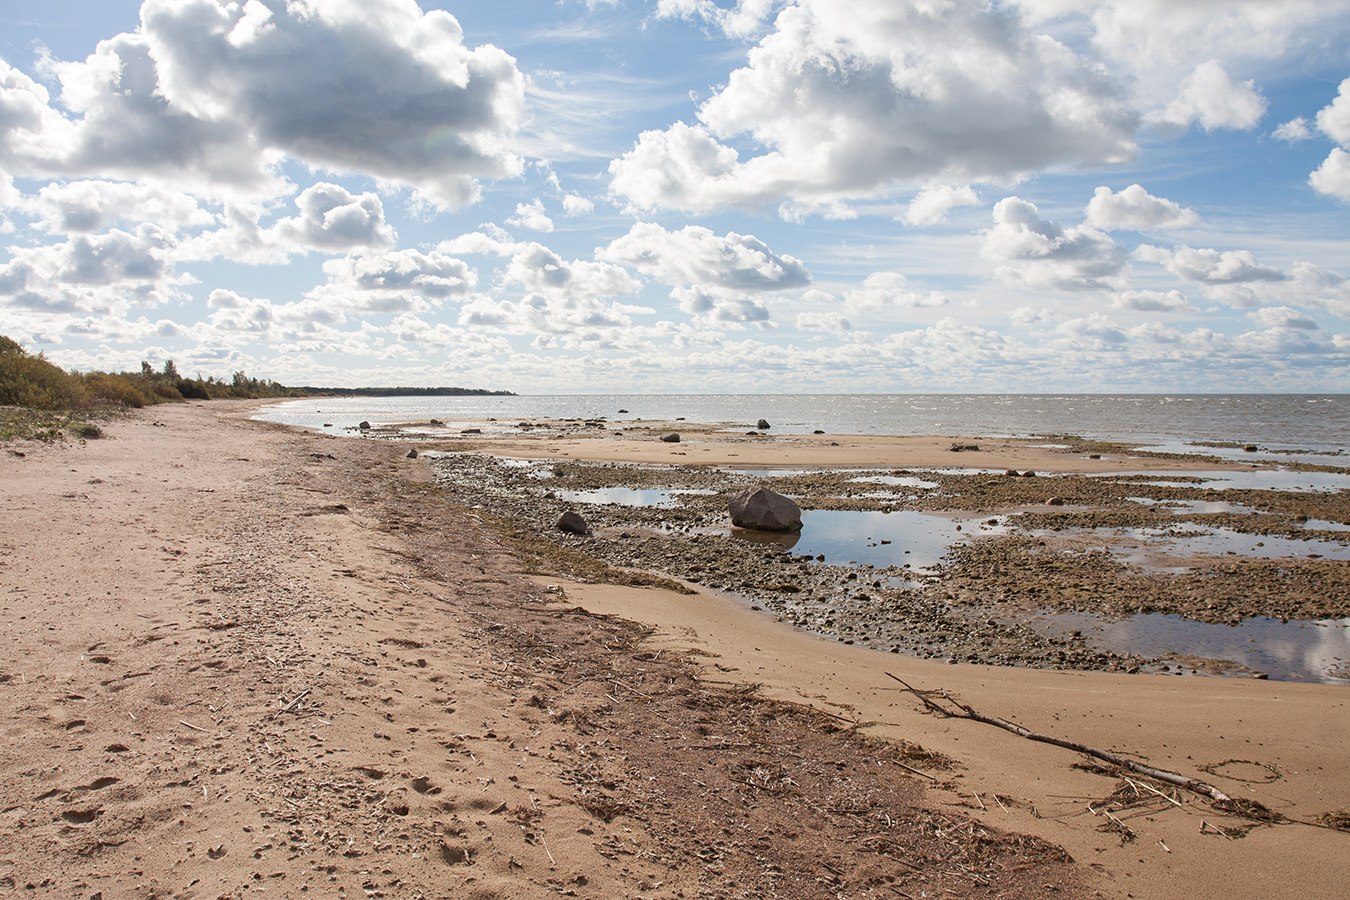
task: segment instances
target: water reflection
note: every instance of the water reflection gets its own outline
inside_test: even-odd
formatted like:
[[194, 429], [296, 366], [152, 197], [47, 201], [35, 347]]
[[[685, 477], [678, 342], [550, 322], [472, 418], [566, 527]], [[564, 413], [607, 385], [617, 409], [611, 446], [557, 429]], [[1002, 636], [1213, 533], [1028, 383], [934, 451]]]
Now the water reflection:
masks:
[[695, 494], [706, 495], [714, 493], [712, 490], [700, 489], [665, 490], [651, 489], [637, 489], [621, 487], [610, 487], [577, 491], [558, 491], [557, 496], [569, 502], [598, 505], [609, 504], [631, 507], [647, 507], [668, 508], [677, 505], [679, 496]]
[[1350, 684], [1350, 619], [1290, 622], [1261, 617], [1247, 620], [1236, 626], [1203, 623], [1168, 614], [1144, 614], [1113, 622], [1088, 613], [1047, 613], [1034, 617], [1030, 623], [1041, 632], [1060, 636], [1079, 630], [1091, 644], [1107, 651], [1157, 657], [1173, 654], [1232, 661], [1274, 679]]
[[1270, 490], [1300, 492], [1324, 492], [1350, 490], [1350, 473], [1307, 471], [1265, 468], [1252, 470], [1204, 470], [1139, 473], [1127, 473], [1125, 477], [1132, 483], [1144, 485], [1189, 487], [1208, 490]]
[[[799, 553], [810, 556], [824, 556], [826, 562], [841, 565], [900, 566], [926, 572], [935, 567], [952, 545], [969, 538], [987, 534], [1006, 534], [1009, 530], [1001, 518], [991, 525], [988, 520], [956, 518], [911, 511], [878, 512], [866, 511], [807, 510], [803, 512], [803, 528], [800, 535], [794, 535], [790, 547]], [[785, 542], [781, 537], [764, 538], [762, 533], [733, 528], [732, 535], [743, 540]]]

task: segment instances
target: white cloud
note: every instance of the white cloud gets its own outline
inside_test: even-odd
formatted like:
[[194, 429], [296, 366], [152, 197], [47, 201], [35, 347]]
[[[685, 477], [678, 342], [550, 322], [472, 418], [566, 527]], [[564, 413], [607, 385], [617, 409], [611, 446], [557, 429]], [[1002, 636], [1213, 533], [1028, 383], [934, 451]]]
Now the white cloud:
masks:
[[1350, 78], [1346, 78], [1339, 86], [1337, 96], [1331, 104], [1319, 111], [1316, 118], [1318, 128], [1327, 136], [1344, 146], [1350, 147]]
[[1272, 137], [1290, 143], [1298, 143], [1313, 138], [1309, 120], [1303, 117], [1299, 117], [1281, 124], [1272, 133]]
[[1108, 231], [1124, 229], [1138, 231], [1194, 226], [1200, 219], [1192, 209], [1185, 209], [1173, 201], [1151, 195], [1140, 184], [1133, 184], [1116, 194], [1107, 187], [1098, 187], [1086, 209], [1086, 222], [1094, 227]]
[[919, 226], [938, 224], [945, 221], [947, 212], [956, 207], [978, 205], [980, 201], [974, 189], [970, 187], [937, 186], [924, 189], [910, 201], [902, 218], [908, 225]]
[[368, 192], [356, 196], [336, 184], [320, 182], [303, 191], [295, 200], [301, 216], [280, 220], [273, 230], [278, 239], [294, 242], [308, 248], [332, 251], [343, 251], [364, 248], [376, 249], [391, 246], [397, 238], [394, 230], [385, 220], [383, 207], [378, 195]]
[[548, 216], [540, 199], [536, 198], [529, 203], [517, 203], [515, 214], [507, 219], [507, 224], [517, 227], [542, 232], [551, 232], [554, 227], [553, 221]]
[[137, 224], [148, 221], [173, 232], [186, 228], [211, 226], [217, 222], [216, 216], [201, 207], [196, 199], [185, 193], [141, 184], [95, 180], [81, 180], [68, 183], [54, 182], [43, 186], [35, 197], [23, 204], [24, 210], [37, 218], [39, 227], [51, 234], [93, 233], [103, 231], [118, 223]]
[[153, 181], [216, 197], [277, 196], [285, 187], [274, 169], [284, 156], [334, 172], [363, 174], [415, 188], [419, 197], [445, 207], [463, 206], [478, 197], [477, 177], [514, 177], [523, 165], [509, 144], [523, 117], [524, 81], [512, 58], [492, 45], [469, 49], [457, 21], [446, 11], [422, 12], [414, 0], [294, 0], [222, 4], [213, 0], [144, 0], [139, 30], [104, 40], [86, 61], [46, 63], [61, 85], [60, 102], [72, 118], [56, 112], [44, 88], [6, 66], [0, 69], [0, 147], [16, 174], [80, 174]]
[[1197, 248], [1181, 245], [1171, 250], [1150, 245], [1141, 245], [1135, 252], [1136, 257], [1145, 261], [1159, 263], [1181, 278], [1207, 285], [1223, 285], [1256, 282], [1284, 281], [1288, 277], [1276, 267], [1259, 264], [1251, 252], [1244, 250], [1231, 251]]
[[996, 268], [996, 275], [1006, 282], [1031, 288], [1073, 291], [1119, 290], [1126, 286], [1126, 270], [1128, 255], [1123, 247], [1101, 232], [1087, 225], [1066, 228], [1041, 216], [1036, 206], [1017, 197], [1008, 197], [996, 204], [993, 211], [995, 227], [986, 232], [981, 254], [985, 259], [1006, 264]]
[[132, 306], [149, 307], [162, 305], [180, 296], [177, 287], [188, 280], [174, 273], [166, 261], [175, 246], [171, 236], [152, 226], [142, 225], [134, 235], [117, 229], [101, 235], [79, 235], [61, 243], [34, 247], [10, 248], [10, 261], [0, 266], [0, 303], [13, 308], [52, 312], [123, 315]]
[[876, 272], [867, 276], [860, 288], [844, 292], [844, 298], [850, 310], [859, 312], [892, 309], [913, 309], [942, 306], [949, 302], [947, 297], [938, 291], [923, 293], [910, 289], [905, 275], [895, 272]]
[[838, 312], [808, 312], [798, 314], [796, 321], [796, 328], [802, 331], [841, 335], [846, 334], [852, 330], [853, 326], [850, 321]]
[[1218, 60], [1209, 60], [1198, 65], [1182, 84], [1178, 95], [1155, 119], [1161, 123], [1185, 127], [1197, 120], [1207, 132], [1222, 128], [1244, 130], [1254, 128], [1266, 112], [1267, 102], [1256, 88], [1253, 80], [1235, 84]]
[[1340, 147], [1332, 149], [1324, 162], [1309, 177], [1309, 183], [1320, 193], [1345, 201], [1350, 202], [1350, 154]]
[[531, 293], [549, 297], [587, 302], [605, 298], [637, 294], [641, 286], [622, 267], [608, 263], [582, 260], [564, 261], [555, 251], [534, 242], [525, 245], [512, 256], [504, 277], [506, 283], [519, 285]]
[[678, 301], [680, 309], [692, 317], [696, 328], [740, 328], [750, 324], [763, 328], [772, 327], [770, 311], [762, 300], [744, 296], [737, 292], [711, 285], [696, 285], [689, 287], [675, 287], [670, 295]]
[[1149, 290], [1128, 290], [1119, 292], [1112, 297], [1111, 304], [1116, 309], [1149, 312], [1188, 312], [1194, 310], [1184, 294], [1175, 290], [1164, 292]]
[[594, 203], [590, 199], [574, 193], [569, 193], [564, 196], [562, 201], [565, 215], [572, 217], [591, 214], [594, 210]]
[[477, 274], [465, 262], [437, 250], [427, 253], [406, 249], [382, 253], [351, 255], [328, 260], [322, 265], [328, 282], [307, 292], [306, 297], [333, 310], [355, 310], [386, 313], [424, 312], [448, 300], [469, 296], [477, 283]]
[[615, 240], [597, 253], [597, 258], [623, 264], [668, 285], [714, 287], [726, 290], [757, 292], [788, 290], [809, 284], [811, 276], [802, 262], [794, 257], [776, 254], [763, 242], [753, 236], [731, 232], [721, 237], [705, 227], [691, 225], [674, 232], [653, 223], [637, 223], [626, 235]]
[[[819, 0], [802, 0], [779, 13], [771, 30], [749, 53], [747, 66], [732, 72], [725, 86], [698, 109], [699, 125], [677, 123], [666, 130], [643, 132], [633, 150], [611, 163], [612, 190], [639, 207], [705, 210], [728, 206], [763, 209], [791, 200], [790, 211], [880, 194], [898, 184], [940, 180], [958, 184], [1015, 181], [1024, 174], [1059, 165], [1117, 162], [1132, 157], [1136, 119], [1112, 81], [1065, 45], [1022, 29], [1013, 15], [972, 0], [929, 6], [906, 4], [840, 4]], [[728, 140], [746, 134], [763, 152], [743, 159]]]
[[1316, 322], [1305, 313], [1288, 307], [1281, 306], [1260, 308], [1249, 313], [1249, 317], [1263, 328], [1272, 329], [1315, 330], [1319, 327]]
[[1126, 334], [1106, 316], [1100, 313], [1093, 313], [1087, 317], [1074, 319], [1063, 322], [1056, 326], [1055, 332], [1059, 337], [1058, 345], [1065, 349], [1076, 351], [1088, 350], [1114, 352], [1121, 350], [1128, 341]]
[[1139, 108], [1157, 113], [1176, 99], [1177, 88], [1200, 64], [1217, 59], [1226, 70], [1242, 72], [1267, 69], [1261, 62], [1303, 55], [1314, 57], [1345, 45], [1350, 2], [1342, 0], [1196, 0], [1179, 4], [1175, 0], [1016, 0], [1032, 25], [1050, 25], [1057, 33], [1088, 34], [1092, 48], [1105, 63], [1134, 83]]

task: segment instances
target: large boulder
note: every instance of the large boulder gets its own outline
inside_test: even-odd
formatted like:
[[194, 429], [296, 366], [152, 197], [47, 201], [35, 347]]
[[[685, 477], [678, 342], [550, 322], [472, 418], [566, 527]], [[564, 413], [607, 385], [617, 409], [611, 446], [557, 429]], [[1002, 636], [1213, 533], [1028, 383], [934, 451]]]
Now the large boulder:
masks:
[[661, 441], [669, 443], [677, 443], [681, 442], [681, 437], [679, 433], [672, 432], [665, 435], [660, 438]]
[[801, 510], [792, 499], [763, 487], [754, 487], [734, 495], [729, 501], [729, 510], [733, 525], [743, 528], [774, 532], [796, 532], [802, 529]]
[[572, 510], [568, 510], [562, 514], [557, 523], [557, 528], [565, 533], [581, 535], [590, 535], [590, 526], [582, 515]]

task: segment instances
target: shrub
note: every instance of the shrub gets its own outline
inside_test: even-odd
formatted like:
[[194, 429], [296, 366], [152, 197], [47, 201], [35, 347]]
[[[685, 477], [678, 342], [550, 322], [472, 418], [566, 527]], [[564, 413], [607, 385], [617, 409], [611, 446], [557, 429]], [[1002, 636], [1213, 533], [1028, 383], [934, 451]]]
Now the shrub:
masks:
[[91, 400], [115, 403], [131, 408], [141, 408], [152, 401], [125, 376], [107, 373], [95, 372], [85, 376], [84, 385], [87, 394]]
[[70, 429], [73, 434], [82, 439], [89, 440], [98, 439], [103, 437], [103, 433], [100, 427], [92, 423], [85, 423], [74, 424]]
[[66, 372], [48, 361], [40, 354], [31, 356], [15, 342], [7, 338], [0, 348], [0, 404], [41, 409], [71, 408], [84, 401], [86, 395], [81, 379]]

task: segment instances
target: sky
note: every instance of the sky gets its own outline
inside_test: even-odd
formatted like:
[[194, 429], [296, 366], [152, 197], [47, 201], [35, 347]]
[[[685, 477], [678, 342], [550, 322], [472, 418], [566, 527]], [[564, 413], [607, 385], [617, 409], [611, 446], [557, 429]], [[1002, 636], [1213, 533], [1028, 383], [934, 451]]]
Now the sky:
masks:
[[571, 0], [445, 4], [398, 0], [7, 0], [0, 4], [0, 332], [68, 369], [121, 371], [173, 359], [180, 373], [229, 379], [236, 371], [297, 386], [470, 386], [523, 393], [1347, 392], [1350, 376], [1350, 0]]

